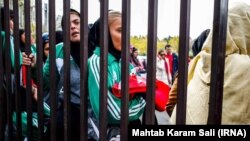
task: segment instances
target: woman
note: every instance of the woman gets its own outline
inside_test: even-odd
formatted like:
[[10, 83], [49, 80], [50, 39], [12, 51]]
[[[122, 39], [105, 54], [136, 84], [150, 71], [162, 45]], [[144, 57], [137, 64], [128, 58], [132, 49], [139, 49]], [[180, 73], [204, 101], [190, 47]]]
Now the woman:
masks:
[[25, 52], [25, 33], [24, 29], [20, 29], [19, 31], [20, 43], [20, 48], [21, 52]]
[[[110, 11], [108, 19], [109, 35], [108, 58], [108, 98], [107, 103], [108, 101], [108, 125], [119, 125], [121, 117], [121, 99], [113, 95], [111, 89], [115, 82], [121, 82], [121, 60], [120, 62], [121, 56], [121, 33], [122, 29], [121, 22], [121, 13], [114, 11]], [[88, 63], [88, 71], [89, 75], [88, 79], [88, 83], [90, 103], [94, 112], [95, 116], [99, 119], [99, 114], [101, 109], [99, 109], [100, 93], [99, 94], [100, 70], [100, 45], [99, 41], [100, 31], [99, 27], [101, 21], [97, 20], [91, 29], [89, 35], [90, 36], [89, 41], [92, 45], [89, 50], [93, 50], [95, 48], [93, 55], [89, 58]], [[140, 124], [140, 117], [143, 113], [146, 102], [142, 97], [137, 95], [132, 98], [129, 102], [129, 121], [132, 125], [133, 123]]]
[[[244, 3], [237, 3], [230, 8], [228, 14], [227, 35], [225, 53], [225, 60], [224, 79], [223, 94], [222, 117], [222, 124], [250, 124], [250, 97], [249, 93], [250, 89], [250, 79], [245, 78], [249, 78], [250, 72], [250, 30], [250, 6]], [[211, 79], [211, 67], [212, 45], [212, 40], [213, 30], [211, 30], [206, 41], [205, 42], [200, 53], [191, 61], [189, 65], [187, 97], [187, 109], [186, 124], [207, 124], [209, 105], [209, 95]], [[175, 109], [172, 116], [171, 120], [175, 122]]]
[[[166, 57], [165, 59], [165, 54], [164, 50], [160, 50], [159, 49], [157, 58], [156, 73], [156, 79], [157, 79], [164, 82], [164, 83], [170, 87], [171, 87], [171, 80], [168, 78], [172, 78], [171, 77], [170, 73], [167, 73], [165, 65], [167, 64], [167, 65], [170, 63], [164, 63], [169, 60]], [[169, 68], [168, 66], [167, 68]]]
[[[177, 102], [177, 93], [178, 77], [178, 73], [177, 71], [174, 79], [174, 82], [171, 88], [169, 95], [169, 100], [167, 104], [167, 113], [168, 113], [170, 117], [171, 115], [173, 110]], [[210, 29], [207, 29], [205, 30], [195, 39], [193, 44], [192, 47], [193, 57], [194, 57], [201, 51], [203, 44], [207, 38], [208, 35], [210, 31]]]
[[[43, 32], [42, 38], [43, 54], [43, 62], [45, 63], [46, 60], [49, 55], [49, 48], [50, 50], [49, 41], [49, 34], [50, 33], [46, 32], [44, 34]], [[56, 32], [56, 39], [55, 43], [56, 45], [62, 42], [63, 42], [63, 31], [59, 30], [57, 31]]]
[[42, 39], [43, 53], [43, 62], [45, 63], [46, 60], [49, 54], [49, 35], [47, 32], [42, 35]]
[[130, 62], [133, 66], [134, 67], [137, 74], [140, 75], [141, 73], [145, 73], [145, 70], [141, 64], [138, 58], [138, 49], [136, 47], [132, 47], [131, 52], [130, 58]]
[[[21, 52], [25, 52], [25, 45], [26, 39], [24, 38], [26, 38], [25, 34], [25, 30], [23, 29], [19, 29], [20, 44], [20, 48]], [[31, 51], [33, 54], [34, 56], [36, 53], [36, 49], [35, 40], [32, 36], [31, 39], [31, 43], [30, 41], [31, 45]]]

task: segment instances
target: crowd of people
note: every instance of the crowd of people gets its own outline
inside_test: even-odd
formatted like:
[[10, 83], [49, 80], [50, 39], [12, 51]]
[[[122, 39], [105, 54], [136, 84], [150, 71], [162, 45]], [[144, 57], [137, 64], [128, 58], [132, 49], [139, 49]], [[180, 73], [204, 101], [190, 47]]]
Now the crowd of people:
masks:
[[[115, 82], [120, 82], [121, 80], [121, 28], [121, 13], [117, 11], [110, 11], [108, 19], [109, 31], [108, 62], [108, 118], [108, 127], [118, 127], [121, 117], [121, 99], [115, 96], [111, 90]], [[89, 46], [88, 73], [88, 83], [90, 84], [88, 90], [88, 140], [99, 140], [99, 131], [97, 130], [99, 125], [100, 112], [99, 99], [99, 84], [100, 78], [99, 74], [100, 70], [100, 41], [99, 43], [100, 35], [100, 22], [98, 19], [91, 27], [89, 30], [89, 42], [92, 42]], [[71, 71], [70, 88], [71, 122], [69, 123], [71, 131], [71, 140], [80, 140], [80, 59], [80, 14], [77, 10], [71, 9], [70, 12], [70, 42], [71, 50], [70, 54], [72, 58], [70, 62], [70, 73]], [[63, 140], [64, 136], [64, 106], [64, 90], [63, 86], [64, 72], [63, 70], [64, 48], [65, 47], [62, 40], [58, 42], [56, 40], [56, 76], [55, 76], [57, 84], [58, 99], [57, 118], [57, 140]], [[43, 69], [43, 80], [45, 97], [44, 101], [47, 115], [49, 118], [50, 112], [49, 104], [50, 100], [50, 96], [48, 92], [50, 91], [50, 84], [49, 80], [50, 76], [49, 52], [49, 36], [47, 32], [42, 35], [43, 55], [44, 66]], [[136, 125], [141, 125], [142, 123], [141, 118], [143, 114], [146, 103], [143, 95], [139, 94], [132, 97], [129, 102], [129, 124]], [[36, 68], [36, 46], [34, 42], [32, 42], [31, 47], [33, 48], [31, 54], [26, 54], [25, 37], [24, 29], [20, 29], [20, 65], [22, 74], [26, 71], [27, 65], [34, 69]], [[136, 70], [138, 71], [138, 76], [144, 70], [138, 61], [136, 53], [137, 50], [135, 46], [131, 54], [131, 60], [137, 61], [135, 64], [131, 62], [130, 66], [131, 71]], [[36, 104], [37, 96], [37, 88], [35, 79], [35, 75], [32, 79], [32, 91], [34, 102]], [[108, 133], [108, 140], [119, 138], [119, 131], [115, 130], [116, 134]], [[25, 81], [21, 86], [25, 91], [21, 94], [25, 95], [26, 83], [27, 85], [26, 78], [26, 74], [21, 76]], [[51, 123], [46, 121], [46, 129], [49, 130]], [[2, 30], [2, 36], [4, 42], [5, 40], [5, 32]], [[27, 135], [27, 131], [22, 131], [24, 139]], [[16, 114], [14, 114], [14, 124], [16, 124]], [[45, 134], [48, 138], [50, 133], [48, 130]], [[63, 21], [64, 17], [62, 18], [62, 30], [64, 31]], [[32, 119], [32, 121], [37, 123], [37, 119]], [[33, 140], [36, 140], [38, 136], [34, 136]], [[23, 109], [24, 114], [27, 114], [25, 109]], [[11, 48], [14, 48], [14, 44], [11, 44]], [[11, 59], [14, 60], [15, 56], [12, 56]], [[27, 119], [27, 115], [22, 117]], [[11, 39], [13, 39], [13, 35], [11, 34]], [[13, 17], [9, 20], [13, 21]], [[37, 118], [37, 116], [33, 116], [33, 118]], [[24, 122], [23, 126], [27, 126]], [[35, 114], [36, 110], [32, 112]], [[0, 17], [4, 17], [4, 13], [3, 15]], [[14, 65], [12, 65], [12, 66], [14, 70]], [[23, 101], [25, 107], [25, 101]], [[113, 130], [109, 130], [110, 133]]]
[[[250, 124], [250, 114], [249, 109], [250, 102], [249, 90], [250, 80], [246, 79], [250, 72], [250, 65], [249, 61], [250, 49], [250, 6], [241, 2], [228, 11], [228, 19], [226, 49], [222, 118], [222, 124]], [[208, 115], [209, 95], [211, 72], [211, 61], [212, 39], [213, 34], [212, 29], [207, 29], [193, 42], [192, 49], [194, 56], [189, 63], [188, 79], [187, 98], [187, 124], [206, 124]], [[122, 17], [121, 12], [110, 10], [108, 14], [108, 54], [107, 99], [108, 121], [108, 127], [118, 127], [121, 119], [121, 98], [113, 91], [114, 85], [121, 81], [121, 55], [122, 45], [121, 41], [122, 25]], [[100, 108], [100, 47], [100, 18], [89, 27], [88, 65], [88, 140], [99, 140], [99, 128]], [[178, 69], [178, 57], [177, 53], [173, 52], [171, 44], [166, 44], [164, 49], [160, 49], [157, 54], [156, 63], [156, 76], [157, 82], [163, 82], [160, 87], [156, 88], [157, 93], [155, 102], [158, 104], [159, 97], [165, 99], [163, 108], [156, 107], [156, 110], [167, 112], [170, 117], [173, 124], [175, 123], [176, 113], [175, 113], [177, 97]], [[80, 28], [80, 13], [74, 9], [70, 9], [70, 58], [70, 104], [71, 109], [70, 118], [71, 140], [80, 140], [80, 75], [80, 47]], [[64, 134], [64, 72], [64, 50], [65, 46], [62, 38], [65, 28], [63, 24], [65, 16], [62, 20], [62, 31], [56, 31], [56, 76], [58, 100], [57, 117], [57, 140], [63, 140]], [[20, 58], [21, 84], [22, 94], [25, 98], [26, 84], [26, 71], [27, 65], [36, 70], [36, 46], [34, 38], [31, 41], [31, 54], [26, 54], [25, 37], [25, 31], [21, 28], [19, 32], [20, 38]], [[43, 33], [42, 38], [43, 52], [43, 75], [44, 91], [46, 96], [44, 103], [45, 114], [48, 118], [47, 119], [46, 129], [49, 129], [51, 123], [49, 122], [50, 110], [50, 97], [49, 93], [50, 89], [49, 37], [49, 33]], [[142, 125], [141, 117], [144, 113], [146, 104], [145, 97], [146, 90], [139, 93], [130, 91], [128, 120], [130, 125]], [[146, 65], [139, 61], [138, 56], [138, 49], [131, 44], [129, 65], [130, 69], [130, 79], [136, 78], [136, 81], [145, 80], [140, 74], [146, 73]], [[1, 23], [2, 27], [1, 36], [3, 40], [3, 50], [7, 49], [5, 42], [6, 37], [5, 30], [10, 30], [10, 43], [12, 70], [14, 70], [14, 62], [15, 58], [14, 54], [13, 19], [13, 11], [10, 10], [10, 29], [4, 28], [4, 11], [1, 7]], [[33, 99], [36, 103], [37, 95], [36, 76], [32, 74], [32, 87]], [[120, 130], [116, 130], [112, 136], [107, 136], [107, 140], [112, 140], [119, 139]], [[23, 130], [23, 138], [25, 139], [26, 134]], [[46, 138], [50, 133], [46, 131]], [[16, 121], [16, 115], [14, 114], [14, 121]], [[25, 113], [25, 107], [21, 110]], [[147, 88], [145, 83], [143, 88]]]

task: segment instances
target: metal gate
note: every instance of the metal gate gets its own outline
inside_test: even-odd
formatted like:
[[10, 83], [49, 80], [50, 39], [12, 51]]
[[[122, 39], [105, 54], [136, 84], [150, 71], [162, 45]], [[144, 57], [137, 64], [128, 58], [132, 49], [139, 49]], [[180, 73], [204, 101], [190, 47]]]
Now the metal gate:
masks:
[[[8, 12], [10, 8], [9, 4], [9, 0], [4, 0], [5, 16], [4, 22], [5, 28], [0, 30], [5, 30], [5, 41], [0, 38], [0, 93], [0, 136], [3, 141], [6, 133], [10, 137], [6, 140], [12, 140], [13, 130], [12, 114], [15, 108], [17, 117], [17, 122], [15, 138], [21, 141], [21, 106], [20, 85], [19, 34], [19, 20], [18, 0], [13, 0], [13, 12], [14, 30], [13, 34], [15, 47], [14, 54], [15, 58], [13, 66], [11, 64], [11, 51], [10, 47], [12, 43], [10, 42], [12, 37], [9, 28], [10, 13]], [[215, 31], [213, 37], [213, 51], [211, 87], [210, 92], [211, 97], [208, 124], [221, 124], [222, 99], [223, 87], [224, 65], [224, 58], [225, 46], [227, 19], [227, 10], [228, 0], [214, 0], [214, 21], [213, 30]], [[189, 45], [190, 9], [191, 0], [181, 0], [180, 13], [179, 56], [179, 71], [178, 93], [177, 124], [185, 125], [186, 117], [186, 106], [188, 55]], [[148, 0], [149, 9], [151, 9], [148, 13], [148, 31], [147, 54], [147, 88], [145, 125], [153, 125], [155, 122], [155, 105], [153, 101], [155, 94], [155, 81], [157, 29], [157, 20], [158, 0]], [[122, 51], [122, 96], [121, 121], [120, 125], [121, 131], [121, 140], [126, 141], [128, 140], [128, 96], [128, 78], [129, 50], [126, 46], [130, 45], [130, 17], [131, 13], [130, 6], [130, 0], [122, 0], [122, 23], [123, 27], [122, 40], [122, 46], [125, 46]], [[108, 37], [107, 30], [108, 0], [100, 0], [101, 36], [100, 42], [103, 47], [101, 50], [101, 64], [100, 92], [102, 96], [100, 105], [102, 108], [100, 122], [100, 140], [106, 140], [107, 120], [107, 108], [103, 108], [107, 106], [107, 71], [107, 58]], [[80, 116], [81, 133], [87, 133], [87, 88], [88, 30], [88, 0], [80, 0], [81, 24], [81, 39], [80, 44], [85, 47], [80, 49], [81, 57], [81, 79], [80, 83], [81, 87], [81, 97]], [[35, 0], [36, 26], [37, 68], [38, 107], [38, 129], [39, 140], [44, 140], [44, 132], [43, 89], [43, 78], [42, 70], [43, 66], [42, 55], [42, 4], [42, 0]], [[64, 91], [66, 94], [64, 97], [64, 134], [65, 140], [68, 140], [70, 136], [70, 130], [68, 122], [71, 120], [69, 116], [70, 110], [70, 98], [68, 94], [70, 87], [69, 81], [70, 77], [70, 43], [69, 36], [64, 36], [64, 44], [69, 48], [65, 48], [64, 67], [65, 72], [64, 81]], [[54, 77], [56, 76], [55, 55], [55, 48], [50, 48], [50, 75], [51, 115], [50, 119], [51, 123], [50, 130], [50, 135], [56, 135], [56, 130], [57, 99], [56, 90], [57, 86]], [[31, 96], [26, 96], [27, 114], [27, 128], [28, 134], [27, 138], [31, 139], [33, 133], [32, 128], [32, 100], [31, 95], [32, 91], [31, 82], [31, 68], [28, 66], [27, 75], [27, 89], [26, 94]], [[50, 46], [55, 46], [55, 0], [49, 0], [49, 42]], [[25, 0], [24, 4], [25, 16], [26, 50], [28, 54], [31, 52], [30, 47], [31, 32], [30, 27], [30, 0]], [[65, 0], [63, 5], [65, 19], [64, 23], [65, 27], [65, 35], [69, 35], [69, 26], [70, 1]], [[81, 134], [81, 140], [87, 140], [87, 134]], [[56, 140], [57, 136], [50, 136], [50, 140]], [[15, 107], [13, 105], [13, 95], [17, 95], [14, 100]], [[4, 41], [6, 47], [3, 53], [3, 45]], [[6, 131], [6, 124], [8, 128]]]

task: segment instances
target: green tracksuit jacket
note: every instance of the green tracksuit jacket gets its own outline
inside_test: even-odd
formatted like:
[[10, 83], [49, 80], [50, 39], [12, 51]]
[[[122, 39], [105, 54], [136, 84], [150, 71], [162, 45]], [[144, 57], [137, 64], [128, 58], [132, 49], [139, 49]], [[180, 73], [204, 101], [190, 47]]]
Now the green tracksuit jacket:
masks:
[[[70, 74], [71, 72], [70, 79], [70, 85], [71, 103], [76, 105], [79, 106], [80, 106], [80, 69], [75, 62], [71, 56], [70, 58]], [[64, 68], [63, 70], [64, 62], [64, 47], [63, 43], [60, 43], [56, 45], [56, 70], [57, 68], [55, 79], [56, 79], [57, 87], [57, 91], [59, 98], [59, 100], [63, 101], [64, 93], [63, 83], [64, 75]], [[45, 63], [43, 69], [44, 89], [46, 93], [49, 89], [50, 83], [49, 85], [50, 71], [49, 73], [50, 69], [49, 59], [47, 59]], [[45, 101], [47, 102], [47, 100], [45, 97]]]
[[[14, 64], [15, 66], [14, 61], [15, 60], [14, 57], [15, 54], [14, 49], [14, 40], [12, 34], [10, 37], [10, 52], [11, 66], [13, 70], [14, 68]], [[5, 52], [4, 51], [6, 47], [5, 34], [5, 32], [3, 31], [1, 32], [1, 36], [3, 43], [3, 55]], [[19, 57], [20, 63], [21, 65], [22, 63], [22, 58], [21, 51], [19, 55], [20, 59]]]
[[[119, 124], [121, 117], [121, 99], [116, 97], [112, 94], [111, 88], [115, 82], [120, 82], [121, 80], [121, 60], [117, 60], [113, 55], [109, 54], [108, 55], [108, 91], [107, 95], [108, 99], [107, 101], [108, 105], [108, 118], [109, 124]], [[99, 109], [100, 93], [99, 94], [100, 86], [99, 88], [100, 76], [100, 49], [101, 48], [97, 47], [96, 48], [93, 55], [89, 58], [88, 63], [88, 85], [90, 102], [94, 112], [97, 118], [99, 118], [99, 114], [101, 109]], [[134, 96], [129, 102], [129, 121], [137, 120], [143, 113], [146, 103], [144, 99], [140, 96]]]

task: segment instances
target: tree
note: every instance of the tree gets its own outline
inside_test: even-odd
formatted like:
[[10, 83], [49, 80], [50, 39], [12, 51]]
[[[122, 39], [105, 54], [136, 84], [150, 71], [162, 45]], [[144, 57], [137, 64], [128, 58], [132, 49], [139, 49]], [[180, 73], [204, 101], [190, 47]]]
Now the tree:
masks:
[[175, 37], [171, 37], [168, 41], [168, 45], [169, 43], [172, 47], [174, 52], [178, 53], [179, 49], [179, 36], [173, 36]]
[[[131, 45], [136, 46], [134, 47], [138, 48], [139, 52], [139, 55], [146, 55], [147, 53], [147, 36], [145, 36], [139, 35], [141, 36], [132, 36], [130, 40], [131, 41]], [[165, 49], [164, 48], [167, 43], [167, 41], [163, 39], [164, 40], [157, 40], [157, 50], [161, 49]]]
[[147, 49], [146, 51], [147, 47], [146, 49], [147, 44], [147, 40], [146, 37], [140, 35], [139, 37], [135, 36], [132, 36], [130, 39], [131, 45], [135, 46], [139, 51], [139, 55], [146, 55]]
[[18, 3], [19, 7], [23, 6], [24, 4], [24, 0], [19, 0]]

